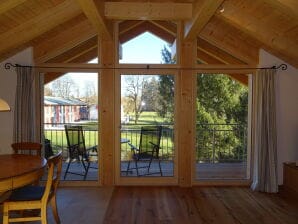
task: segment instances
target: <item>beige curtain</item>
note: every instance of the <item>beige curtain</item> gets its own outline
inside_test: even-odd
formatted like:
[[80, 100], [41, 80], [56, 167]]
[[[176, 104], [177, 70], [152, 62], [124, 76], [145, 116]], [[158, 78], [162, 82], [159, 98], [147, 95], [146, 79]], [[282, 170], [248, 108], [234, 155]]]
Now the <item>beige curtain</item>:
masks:
[[276, 123], [276, 115], [275, 92], [275, 83], [276, 69], [263, 69], [253, 76], [253, 117], [252, 129], [253, 163], [254, 164], [252, 189], [255, 190], [265, 192], [272, 192], [270, 193], [278, 192], [277, 175], [277, 146]]
[[15, 101], [14, 122], [14, 142], [30, 141], [37, 142], [41, 141], [40, 135], [41, 131], [41, 99], [42, 77], [37, 73], [30, 67], [16, 67], [17, 75], [16, 97]]

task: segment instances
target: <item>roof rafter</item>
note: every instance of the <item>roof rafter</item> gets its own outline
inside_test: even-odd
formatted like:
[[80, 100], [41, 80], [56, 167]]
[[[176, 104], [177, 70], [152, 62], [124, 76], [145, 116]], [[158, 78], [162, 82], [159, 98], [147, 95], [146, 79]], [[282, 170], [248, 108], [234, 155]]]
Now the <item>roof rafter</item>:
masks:
[[176, 36], [171, 33], [167, 32], [166, 30], [161, 28], [160, 26], [156, 26], [156, 25], [148, 21], [144, 21], [141, 23], [139, 23], [136, 25], [131, 29], [127, 29], [127, 31], [125, 32], [121, 32], [119, 36], [119, 40], [121, 44], [122, 43], [126, 42], [131, 39], [147, 31], [148, 31], [162, 39], [169, 43], [173, 43], [175, 40]]
[[258, 64], [259, 48], [259, 43], [253, 42], [247, 40], [247, 36], [238, 30], [234, 27], [214, 16], [205, 27], [200, 34], [199, 37], [211, 44], [237, 58], [243, 62], [247, 64]]
[[110, 26], [106, 20], [105, 19], [103, 13], [104, 9], [104, 5], [103, 1], [100, 1], [94, 2], [94, 0], [76, 0], [79, 4], [80, 5], [82, 10], [91, 23], [96, 29], [98, 31], [99, 37], [100, 38], [106, 39], [110, 39], [112, 38]]
[[66, 0], [66, 1], [51, 9], [42, 14], [35, 17], [30, 20], [26, 21], [22, 24], [0, 35], [0, 42], [5, 44], [0, 45], [0, 55], [5, 52], [16, 47], [28, 42], [51, 29], [78, 15], [81, 13], [80, 9], [76, 3], [72, 0]]
[[81, 43], [84, 42], [97, 34], [96, 31], [90, 23], [86, 20], [85, 20], [78, 23], [74, 26], [69, 27], [53, 37], [40, 42], [34, 46], [34, 58], [37, 63], [43, 63], [51, 59], [60, 55], [76, 46]]
[[195, 39], [214, 14], [218, 8], [222, 3], [225, 0], [211, 0], [213, 1], [207, 0], [203, 0], [205, 1], [200, 1], [196, 3], [193, 12], [193, 16], [191, 20], [185, 23], [185, 25], [184, 36], [185, 40], [191, 40]]
[[[241, 64], [243, 63], [232, 56], [223, 51], [208, 43], [204, 40], [199, 38], [198, 40], [197, 59], [206, 64]], [[248, 78], [246, 75], [242, 74], [228, 74], [230, 77], [234, 79], [247, 86], [248, 84]]]
[[[46, 62], [51, 63], [67, 63], [76, 61], [79, 58], [81, 58], [81, 55], [85, 55], [88, 52], [92, 51], [98, 47], [98, 44], [97, 35], [96, 35], [87, 40], [86, 40], [83, 42], [78, 44], [72, 48], [53, 58]], [[86, 61], [82, 60], [77, 61], [81, 63], [86, 63], [89, 59], [88, 57]], [[93, 56], [93, 58], [90, 58], [90, 60], [98, 56], [96, 52]]]
[[[213, 58], [216, 58], [218, 62], [221, 62], [225, 64], [241, 64], [246, 63], [234, 57], [228, 53], [209, 43], [205, 40], [201, 38], [198, 38], [197, 44], [198, 50], [202, 51], [209, 55]], [[213, 63], [216, 64], [218, 63]]]

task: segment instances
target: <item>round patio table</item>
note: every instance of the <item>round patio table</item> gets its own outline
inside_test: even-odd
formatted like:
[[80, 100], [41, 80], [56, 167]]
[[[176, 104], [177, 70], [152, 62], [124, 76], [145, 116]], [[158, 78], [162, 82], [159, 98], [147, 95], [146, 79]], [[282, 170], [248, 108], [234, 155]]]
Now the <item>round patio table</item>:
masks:
[[47, 163], [46, 159], [42, 157], [34, 155], [14, 154], [8, 155], [0, 155], [0, 193], [1, 193], [20, 187], [33, 183], [39, 180], [42, 175], [43, 175], [44, 169]]

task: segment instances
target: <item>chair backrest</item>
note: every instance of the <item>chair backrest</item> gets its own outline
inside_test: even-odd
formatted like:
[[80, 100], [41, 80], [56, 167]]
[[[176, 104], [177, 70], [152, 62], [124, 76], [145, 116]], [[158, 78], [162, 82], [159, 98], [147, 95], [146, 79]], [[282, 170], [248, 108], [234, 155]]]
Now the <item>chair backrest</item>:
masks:
[[154, 150], [156, 154], [153, 156], [158, 156], [159, 151], [160, 147], [160, 143], [162, 131], [162, 126], [145, 126], [141, 127], [141, 133], [139, 147], [139, 153], [148, 153], [150, 154]]
[[45, 138], [44, 141], [44, 155], [46, 159], [49, 158], [49, 157], [54, 155], [53, 150], [51, 145], [51, 141], [50, 140]]
[[26, 154], [37, 155], [41, 156], [41, 154], [42, 144], [35, 142], [18, 142], [11, 144], [11, 145], [14, 151], [14, 153], [19, 154]]
[[48, 172], [46, 185], [43, 197], [42, 198], [43, 203], [47, 203], [48, 199], [52, 197], [56, 193], [60, 180], [61, 173], [62, 169], [62, 152], [58, 152], [58, 153], [48, 158], [47, 162], [48, 164]]
[[67, 141], [68, 147], [70, 150], [71, 151], [73, 149], [77, 149], [80, 154], [81, 155], [85, 155], [86, 153], [85, 141], [83, 131], [82, 126], [79, 126], [65, 125], [65, 130]]

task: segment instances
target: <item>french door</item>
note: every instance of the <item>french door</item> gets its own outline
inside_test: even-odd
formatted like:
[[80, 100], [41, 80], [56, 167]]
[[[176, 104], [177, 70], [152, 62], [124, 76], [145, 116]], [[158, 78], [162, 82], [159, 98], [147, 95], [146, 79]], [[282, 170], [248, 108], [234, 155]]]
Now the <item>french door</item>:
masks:
[[175, 74], [150, 74], [126, 73], [124, 72], [117, 75], [117, 80], [118, 90], [116, 94], [117, 98], [116, 107], [116, 118], [117, 132], [115, 140], [116, 150], [116, 184], [121, 185], [138, 184], [154, 185], [161, 184], [177, 184], [177, 168], [176, 164], [177, 156], [175, 148], [175, 78]]

